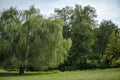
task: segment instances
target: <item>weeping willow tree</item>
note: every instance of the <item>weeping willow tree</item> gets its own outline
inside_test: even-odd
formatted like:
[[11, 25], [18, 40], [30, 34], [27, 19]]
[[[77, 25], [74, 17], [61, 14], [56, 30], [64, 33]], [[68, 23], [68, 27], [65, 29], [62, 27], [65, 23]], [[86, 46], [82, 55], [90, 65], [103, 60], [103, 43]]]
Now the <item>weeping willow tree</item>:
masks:
[[68, 54], [67, 54], [71, 45], [71, 39], [64, 39], [62, 35], [63, 25], [63, 24], [62, 20], [54, 18], [55, 19], [47, 19], [43, 17], [40, 13], [40, 11], [32, 6], [27, 10], [21, 11], [20, 11], [15, 8], [11, 8], [2, 12], [0, 15], [0, 54], [1, 58], [3, 56], [1, 59], [0, 65], [8, 69], [19, 69], [19, 73], [22, 74], [23, 74], [25, 69], [29, 66], [39, 69], [46, 69], [49, 67], [55, 67], [61, 63], [65, 60]]

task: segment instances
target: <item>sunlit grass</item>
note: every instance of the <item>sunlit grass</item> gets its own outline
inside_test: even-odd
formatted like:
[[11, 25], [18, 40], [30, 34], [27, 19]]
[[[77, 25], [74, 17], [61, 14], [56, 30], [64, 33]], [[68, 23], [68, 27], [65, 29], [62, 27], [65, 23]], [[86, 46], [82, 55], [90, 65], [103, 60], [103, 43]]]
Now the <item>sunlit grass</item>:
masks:
[[0, 74], [0, 80], [120, 80], [120, 68], [115, 68], [117, 69], [113, 69], [97, 70], [90, 70], [74, 71], [67, 71], [63, 72], [57, 71], [49, 72], [51, 71], [47, 72], [27, 72], [23, 75], [19, 75], [18, 73], [14, 72], [6, 72], [2, 71]]

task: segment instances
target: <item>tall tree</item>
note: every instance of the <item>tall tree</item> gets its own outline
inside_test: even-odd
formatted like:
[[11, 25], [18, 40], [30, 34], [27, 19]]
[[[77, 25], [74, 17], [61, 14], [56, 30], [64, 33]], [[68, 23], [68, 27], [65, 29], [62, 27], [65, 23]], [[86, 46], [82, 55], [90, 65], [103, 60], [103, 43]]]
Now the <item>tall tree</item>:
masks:
[[71, 7], [67, 6], [61, 9], [56, 8], [54, 12], [55, 12], [55, 16], [59, 18], [63, 19], [64, 23], [63, 32], [63, 37], [66, 38], [72, 37], [71, 36], [71, 17], [73, 10], [73, 8]]
[[119, 58], [120, 56], [120, 32], [118, 30], [114, 30], [116, 31], [113, 31], [109, 40], [109, 44], [108, 42], [105, 52], [107, 55], [111, 55], [115, 58]]
[[[72, 47], [71, 47], [68, 59], [63, 66], [74, 66], [80, 68], [81, 64], [83, 64], [82, 66], [83, 68], [85, 63], [86, 65], [86, 62], [88, 54], [92, 53], [92, 50], [91, 45], [92, 45], [94, 41], [93, 37], [93, 33], [92, 29], [93, 29], [95, 25], [95, 21], [94, 18], [96, 17], [95, 10], [93, 7], [89, 6], [82, 7], [81, 5], [75, 5], [75, 8], [70, 7], [66, 6], [65, 8], [60, 9], [56, 9], [55, 12], [56, 12], [58, 17], [62, 18], [64, 21], [65, 26], [63, 27], [68, 27], [67, 31], [62, 30], [64, 31], [64, 34], [62, 35], [66, 35], [66, 32], [69, 31], [71, 39], [72, 39]], [[68, 37], [67, 35], [66, 37]]]
[[96, 17], [95, 10], [93, 7], [89, 6], [82, 7], [81, 5], [76, 5], [74, 9], [73, 13], [71, 17], [72, 21], [72, 31], [71, 29], [72, 35], [72, 40], [73, 42], [72, 47], [70, 51], [70, 57], [73, 64], [73, 65], [77, 65], [78, 69], [81, 68], [85, 68], [86, 64], [86, 60], [87, 60], [89, 54], [93, 52], [92, 51], [91, 45], [93, 44], [93, 40], [94, 41], [92, 37], [93, 37], [92, 29], [94, 26], [95, 22], [94, 18]]
[[38, 12], [40, 11], [32, 6], [27, 10], [22, 11], [18, 11], [16, 8], [11, 8], [3, 12], [2, 13], [0, 17], [0, 40], [0, 53], [3, 53], [1, 55], [8, 55], [3, 59], [2, 66], [3, 66], [7, 68], [15, 68], [19, 69], [19, 73], [22, 74], [24, 73], [25, 68], [29, 66], [39, 69], [46, 69], [49, 67], [54, 67], [63, 62], [64, 60], [68, 55], [68, 51], [71, 45], [71, 40], [69, 39], [64, 39], [62, 35], [63, 25], [63, 24], [62, 20], [56, 18], [52, 20], [53, 19], [46, 19]]
[[96, 52], [97, 51], [96, 53], [101, 53], [103, 55], [105, 52], [105, 48], [106, 48], [109, 41], [111, 35], [113, 31], [117, 29], [117, 25], [115, 25], [112, 21], [108, 20], [107, 22], [107, 20], [103, 20], [100, 24], [100, 25], [96, 33], [96, 39], [95, 43], [97, 44], [94, 44], [98, 46], [96, 46], [97, 48]]

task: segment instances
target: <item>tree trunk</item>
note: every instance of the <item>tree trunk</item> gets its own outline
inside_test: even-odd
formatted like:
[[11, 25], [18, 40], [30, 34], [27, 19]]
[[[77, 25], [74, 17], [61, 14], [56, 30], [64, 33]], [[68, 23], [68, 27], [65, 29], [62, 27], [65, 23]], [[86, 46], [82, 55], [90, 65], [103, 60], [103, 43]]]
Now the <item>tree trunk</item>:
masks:
[[25, 68], [24, 67], [20, 67], [19, 70], [19, 74], [24, 74], [24, 70]]

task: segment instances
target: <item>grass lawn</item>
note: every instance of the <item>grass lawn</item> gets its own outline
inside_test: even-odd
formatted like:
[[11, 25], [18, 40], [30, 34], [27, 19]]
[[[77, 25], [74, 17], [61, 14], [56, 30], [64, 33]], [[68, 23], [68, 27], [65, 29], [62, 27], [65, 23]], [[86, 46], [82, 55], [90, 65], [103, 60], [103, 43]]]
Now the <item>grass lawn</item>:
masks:
[[58, 71], [48, 72], [27, 72], [23, 75], [20, 75], [16, 72], [6, 72], [2, 70], [0, 72], [0, 80], [120, 80], [120, 68], [115, 68], [117, 69], [113, 69], [97, 70], [90, 70], [74, 71], [68, 71], [62, 72]]

